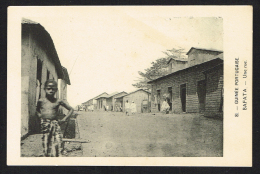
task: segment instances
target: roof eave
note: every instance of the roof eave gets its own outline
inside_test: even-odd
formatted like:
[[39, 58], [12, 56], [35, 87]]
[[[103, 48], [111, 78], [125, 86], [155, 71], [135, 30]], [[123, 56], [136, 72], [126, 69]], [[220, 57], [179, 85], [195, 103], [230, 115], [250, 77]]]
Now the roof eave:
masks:
[[66, 68], [62, 66], [63, 72], [63, 80], [65, 80], [68, 85], [71, 85], [68, 72]]
[[147, 82], [147, 84], [150, 84], [158, 80], [160, 80], [166, 77], [168, 77], [175, 74], [180, 72], [183, 71], [193, 68], [197, 66], [201, 66], [202, 65], [213, 61], [220, 60], [223, 62], [223, 59], [217, 57], [217, 58], [214, 59], [206, 62], [204, 62], [200, 64], [195, 65], [190, 67], [185, 68], [174, 72], [158, 78]]
[[220, 50], [216, 50], [212, 49], [213, 50], [209, 49], [199, 48], [195, 47], [191, 47], [190, 50], [185, 54], [188, 55], [191, 51], [192, 49], [201, 50], [209, 51], [222, 53], [224, 52]]
[[22, 26], [26, 26], [27, 25], [34, 30], [35, 30], [35, 33], [40, 33], [44, 34], [41, 36], [44, 38], [46, 38], [46, 48], [48, 52], [52, 58], [52, 59], [54, 63], [55, 67], [57, 70], [58, 79], [62, 79], [63, 77], [63, 72], [61, 64], [56, 50], [55, 47], [54, 43], [50, 35], [41, 24], [35, 22], [27, 19], [28, 20], [24, 19], [22, 21]]
[[148, 91], [146, 91], [142, 89], [137, 89], [139, 90], [136, 90], [127, 94], [123, 96], [117, 98], [119, 98], [124, 97], [134, 93], [141, 90], [149, 94], [152, 94]]
[[168, 62], [166, 63], [168, 64], [173, 60], [182, 62], [186, 62], [189, 61], [184, 59], [182, 60], [180, 59], [170, 58]]

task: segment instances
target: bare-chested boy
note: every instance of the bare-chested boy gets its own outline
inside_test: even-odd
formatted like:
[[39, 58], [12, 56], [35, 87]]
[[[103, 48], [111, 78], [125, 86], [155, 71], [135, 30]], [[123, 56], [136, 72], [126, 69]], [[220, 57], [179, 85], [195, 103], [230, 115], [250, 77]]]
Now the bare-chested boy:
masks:
[[[41, 130], [43, 134], [42, 140], [44, 151], [44, 155], [48, 157], [50, 156], [53, 157], [57, 157], [61, 156], [62, 146], [63, 146], [61, 129], [60, 128], [60, 124], [65, 122], [67, 118], [71, 116], [73, 112], [73, 108], [64, 100], [58, 99], [54, 97], [54, 96], [57, 91], [57, 82], [53, 80], [47, 80], [44, 85], [44, 89], [46, 93], [46, 97], [44, 98], [39, 99], [36, 111], [37, 111], [37, 115], [41, 118]], [[62, 106], [69, 110], [68, 114], [63, 119], [58, 121], [58, 118], [57, 120], [59, 106]]]

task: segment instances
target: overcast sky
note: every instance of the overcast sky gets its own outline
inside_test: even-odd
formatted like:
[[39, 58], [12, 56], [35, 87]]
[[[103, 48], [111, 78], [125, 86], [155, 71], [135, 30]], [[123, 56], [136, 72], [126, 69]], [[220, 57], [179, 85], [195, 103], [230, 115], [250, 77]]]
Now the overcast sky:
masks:
[[49, 11], [45, 10], [36, 10], [32, 13], [22, 16], [39, 23], [48, 31], [52, 38], [60, 60], [61, 64], [69, 70], [70, 76], [71, 86], [68, 87], [68, 102], [73, 106], [80, 104], [104, 92], [111, 93], [117, 91], [119, 92], [124, 91], [129, 92], [136, 89], [132, 85], [138, 77], [138, 72], [150, 67], [151, 63], [157, 59], [166, 56], [161, 52], [169, 49], [181, 47], [187, 51], [192, 47], [223, 50], [223, 23], [222, 18], [200, 18], [180, 17], [172, 16], [169, 10], [159, 10], [155, 11], [145, 8], [113, 7], [114, 8], [101, 7], [75, 8], [70, 11], [65, 8], [61, 8]]

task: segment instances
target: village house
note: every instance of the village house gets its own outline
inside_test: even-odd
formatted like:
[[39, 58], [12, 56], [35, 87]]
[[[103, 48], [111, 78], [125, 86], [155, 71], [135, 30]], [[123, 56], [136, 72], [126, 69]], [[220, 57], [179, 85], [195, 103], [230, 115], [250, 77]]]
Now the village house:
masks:
[[152, 86], [151, 107], [151, 112], [160, 112], [162, 103], [165, 98], [168, 99], [168, 102], [171, 106], [171, 112], [176, 113], [180, 113], [187, 112], [194, 113], [203, 112], [204, 114], [213, 115], [218, 113], [222, 113], [223, 109], [223, 52], [218, 50], [211, 50], [200, 48], [196, 48], [192, 47], [187, 53], [188, 57], [188, 61], [182, 61], [183, 70], [179, 67], [174, 66], [171, 62], [179, 62], [177, 61], [171, 60], [168, 62], [169, 68], [169, 74], [148, 82]]
[[114, 95], [118, 94], [118, 92], [114, 92], [110, 94], [105, 97], [104, 96], [106, 103], [105, 101], [105, 105], [104, 106], [109, 109], [107, 110], [110, 111], [113, 109], [113, 103], [114, 97], [113, 99]]
[[106, 109], [105, 110], [106, 104], [106, 99], [109, 95], [106, 93], [102, 93], [102, 95], [100, 95], [100, 96], [96, 98], [97, 102], [97, 110], [100, 111], [105, 111]]
[[125, 105], [127, 99], [129, 103], [135, 102], [134, 103], [136, 104], [137, 112], [138, 113], [149, 112], [149, 104], [151, 96], [151, 93], [142, 89], [137, 89], [139, 90], [136, 90], [127, 94], [121, 96], [115, 97], [116, 101], [123, 101], [123, 110], [125, 113]]
[[93, 102], [93, 99], [91, 99], [81, 104], [85, 107], [83, 108], [86, 108], [87, 109], [90, 105], [89, 106], [90, 102]]
[[115, 105], [115, 101], [114, 97], [121, 94], [122, 93], [127, 94], [124, 92], [114, 92], [108, 95], [107, 93], [100, 96], [96, 98], [97, 102], [97, 110], [106, 111], [114, 111]]
[[[40, 130], [40, 123], [39, 119], [36, 115], [36, 108], [37, 102], [40, 98], [45, 97], [44, 84], [47, 79], [54, 79], [56, 82], [59, 79], [64, 79], [65, 83], [69, 84], [68, 76], [64, 78], [64, 73], [65, 69], [62, 68], [61, 64], [56, 51], [54, 44], [50, 35], [39, 23], [26, 19], [22, 19], [21, 60], [21, 121], [21, 136], [23, 137], [31, 133], [38, 133]], [[66, 97], [66, 90], [61, 90], [62, 97]], [[59, 91], [55, 94], [58, 99], [59, 97]]]
[[101, 94], [81, 104], [86, 108], [90, 108], [88, 107], [93, 105], [93, 109], [96, 110], [98, 109], [97, 101], [97, 97], [98, 98], [103, 95], [109, 95], [105, 92]]
[[122, 96], [126, 95], [127, 93], [123, 91], [124, 92], [117, 93], [117, 94], [113, 96], [113, 101], [112, 99], [113, 105], [113, 111], [120, 112], [124, 111], [123, 110], [123, 100]]
[[168, 62], [167, 61], [168, 67], [168, 73], [170, 73], [183, 69], [188, 67], [188, 60], [183, 58], [177, 58], [173, 57], [175, 58], [170, 58]]
[[122, 95], [126, 95], [127, 93], [123, 91], [121, 92], [117, 92], [111, 93], [108, 97], [107, 95], [106, 102], [106, 106], [108, 106], [110, 111], [115, 111], [115, 101], [116, 101], [115, 97], [122, 96]]
[[[107, 93], [103, 93], [103, 94], [98, 96], [97, 98], [96, 96], [97, 104], [97, 110], [103, 111], [107, 111], [107, 107], [108, 109], [108, 111], [117, 111], [120, 103], [119, 99], [118, 101], [115, 98], [119, 96], [121, 96], [127, 94], [127, 93], [123, 91], [121, 92], [114, 92], [108, 95]], [[117, 103], [115, 102], [117, 101]]]

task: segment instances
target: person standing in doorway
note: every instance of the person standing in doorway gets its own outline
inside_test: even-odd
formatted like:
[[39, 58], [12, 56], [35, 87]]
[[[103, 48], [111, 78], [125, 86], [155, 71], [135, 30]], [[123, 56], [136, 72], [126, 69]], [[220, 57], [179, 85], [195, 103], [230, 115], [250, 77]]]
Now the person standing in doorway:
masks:
[[169, 112], [170, 107], [168, 103], [166, 97], [162, 104], [162, 108], [161, 109], [163, 113], [168, 114]]

